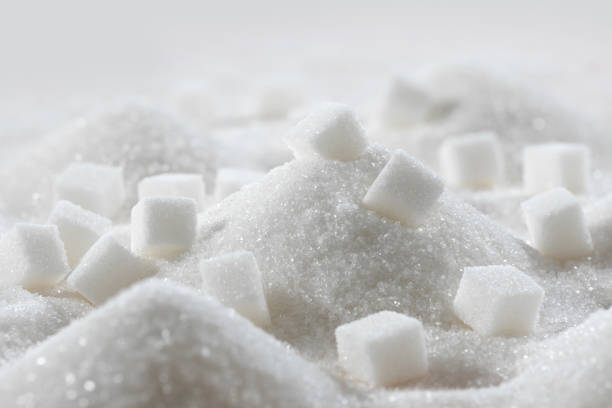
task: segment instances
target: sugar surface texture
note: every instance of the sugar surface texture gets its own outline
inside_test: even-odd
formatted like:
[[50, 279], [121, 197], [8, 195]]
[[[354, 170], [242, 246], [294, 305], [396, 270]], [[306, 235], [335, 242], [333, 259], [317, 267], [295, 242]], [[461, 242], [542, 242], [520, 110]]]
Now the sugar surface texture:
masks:
[[139, 199], [152, 196], [167, 196], [186, 197], [195, 200], [197, 204], [198, 211], [203, 211], [206, 201], [206, 196], [205, 187], [202, 175], [198, 174], [176, 173], [165, 173], [144, 178], [138, 184], [138, 195]]
[[559, 143], [549, 143], [527, 146], [523, 152], [523, 181], [526, 191], [536, 193], [557, 187], [563, 187], [575, 194], [584, 194], [588, 193], [590, 182], [590, 152], [587, 145], [581, 144]]
[[242, 187], [260, 180], [265, 174], [264, 172], [250, 169], [240, 168], [220, 168], [217, 173], [215, 188], [215, 199], [219, 201], [241, 189]]
[[62, 200], [57, 202], [48, 219], [48, 223], [56, 225], [65, 248], [69, 264], [73, 268], [76, 266], [82, 257], [87, 251], [102, 235], [110, 230], [112, 226], [112, 221], [107, 218], [93, 212], [86, 210], [79, 206], [68, 201]]
[[531, 277], [514, 267], [506, 266], [493, 266], [471, 267], [465, 268], [454, 302], [454, 309], [458, 317], [481, 334], [493, 336], [521, 336], [531, 334], [535, 329], [538, 318], [540, 307], [544, 297], [544, 291]]
[[269, 312], [262, 286], [261, 275], [254, 256], [251, 252], [239, 251], [202, 261], [199, 265], [203, 283], [202, 288], [204, 292], [219, 300], [222, 304], [232, 308], [258, 326], [270, 326]]
[[136, 254], [157, 257], [172, 257], [190, 248], [196, 238], [197, 216], [197, 206], [194, 199], [182, 197], [164, 197], [157, 196], [142, 198], [132, 210], [131, 219], [131, 248]]
[[418, 320], [395, 312], [382, 311], [352, 322], [339, 326], [335, 331], [339, 362], [350, 376], [374, 385], [383, 386], [401, 385], [412, 379], [420, 377], [427, 373], [428, 365], [423, 326]]

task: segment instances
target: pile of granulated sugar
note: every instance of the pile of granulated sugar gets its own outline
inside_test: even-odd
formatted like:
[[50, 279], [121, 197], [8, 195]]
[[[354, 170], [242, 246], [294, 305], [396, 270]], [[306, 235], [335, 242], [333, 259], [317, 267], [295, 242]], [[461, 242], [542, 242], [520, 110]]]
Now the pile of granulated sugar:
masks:
[[77, 119], [63, 128], [48, 135], [36, 145], [1, 166], [0, 171], [3, 181], [0, 186], [0, 208], [6, 215], [22, 220], [45, 220], [53, 204], [53, 182], [57, 175], [74, 162], [81, 161], [122, 167], [126, 187], [127, 197], [123, 210], [117, 215], [116, 219], [126, 219], [132, 206], [136, 201], [136, 184], [145, 176], [165, 172], [195, 172], [203, 174], [206, 182], [211, 188], [215, 167], [215, 157], [214, 148], [208, 138], [190, 130], [171, 116], [156, 109], [142, 105], [128, 105], [109, 109]]

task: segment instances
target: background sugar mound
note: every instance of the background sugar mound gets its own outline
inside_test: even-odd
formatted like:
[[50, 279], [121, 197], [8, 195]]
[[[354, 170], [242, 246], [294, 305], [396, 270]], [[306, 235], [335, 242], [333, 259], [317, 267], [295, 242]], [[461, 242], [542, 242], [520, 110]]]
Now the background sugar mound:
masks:
[[207, 185], [212, 185], [215, 165], [214, 150], [208, 138], [192, 132], [170, 116], [153, 108], [143, 105], [126, 105], [102, 111], [77, 119], [70, 124], [46, 137], [37, 145], [0, 167], [0, 175], [4, 181], [0, 186], [0, 195], [4, 198], [0, 203], [0, 207], [7, 215], [25, 219], [46, 219], [53, 203], [53, 178], [74, 161], [83, 161], [123, 167], [126, 185], [127, 199], [118, 218], [128, 219], [129, 210], [136, 201], [136, 185], [143, 177], [164, 172], [191, 172], [203, 174]]
[[349, 401], [350, 396], [341, 397], [340, 386], [327, 375], [245, 320], [218, 303], [191, 290], [167, 283], [153, 280], [134, 287], [92, 314], [70, 326], [31, 351], [0, 373], [0, 406], [24, 405], [58, 408], [70, 405], [94, 407], [183, 407], [202, 406], [253, 407], [257, 406], [286, 407], [339, 406]]

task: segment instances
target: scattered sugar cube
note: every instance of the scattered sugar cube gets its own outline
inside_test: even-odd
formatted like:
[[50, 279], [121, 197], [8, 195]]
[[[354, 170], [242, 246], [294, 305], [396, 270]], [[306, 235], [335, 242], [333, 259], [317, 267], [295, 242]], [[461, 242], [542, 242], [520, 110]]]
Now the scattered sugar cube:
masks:
[[203, 291], [216, 298], [223, 304], [234, 309], [240, 314], [259, 326], [264, 327], [270, 325], [270, 318], [268, 308], [263, 290], [261, 275], [254, 256], [251, 252], [239, 251], [202, 261], [199, 265], [203, 280]]
[[156, 272], [156, 266], [152, 263], [133, 255], [130, 251], [118, 243], [111, 233], [107, 233], [100, 238], [89, 250], [76, 268], [69, 276], [67, 280], [68, 285], [94, 304], [99, 305], [123, 289], [140, 280], [153, 276]]
[[456, 188], [479, 189], [489, 189], [500, 183], [503, 177], [504, 167], [502, 150], [497, 135], [492, 132], [480, 132], [447, 139], [440, 148], [440, 164], [444, 179], [447, 183]]
[[360, 123], [354, 111], [344, 105], [333, 103], [327, 103], [321, 105], [299, 122], [290, 134], [287, 140], [287, 144], [294, 154], [296, 158], [319, 157], [330, 160], [349, 161], [357, 159], [364, 151], [368, 145], [364, 129]]
[[556, 187], [563, 187], [575, 194], [582, 194], [587, 193], [589, 188], [590, 150], [586, 145], [565, 143], [548, 143], [525, 147], [523, 154], [523, 180], [526, 191], [530, 193], [538, 193]]
[[464, 271], [454, 302], [454, 311], [460, 319], [479, 333], [490, 336], [521, 336], [528, 335], [534, 331], [545, 292], [533, 279], [513, 266], [503, 265], [499, 266], [466, 267]]
[[141, 180], [138, 185], [138, 195], [139, 199], [152, 196], [171, 196], [193, 198], [196, 202], [198, 207], [198, 211], [203, 211], [205, 203], [205, 186], [202, 174], [174, 173], [166, 173], [148, 177]]
[[103, 234], [109, 231], [112, 226], [112, 222], [107, 218], [90, 211], [84, 209], [77, 205], [65, 200], [60, 200], [56, 204], [48, 220], [48, 224], [53, 224], [57, 226], [66, 251], [69, 264], [71, 267], [75, 267], [86, 252]]
[[586, 223], [585, 216], [576, 197], [564, 188], [557, 188], [537, 195], [521, 204], [524, 216], [530, 235], [532, 245], [544, 255], [563, 260], [587, 256], [593, 251], [592, 239]]
[[56, 199], [70, 201], [84, 208], [106, 217], [112, 218], [117, 212], [124, 202], [126, 195], [121, 167], [115, 167], [90, 163], [73, 163], [59, 175], [55, 182], [55, 191]]
[[380, 114], [382, 123], [391, 128], [401, 128], [411, 126], [425, 119], [432, 103], [432, 99], [427, 92], [405, 78], [395, 77], [389, 84], [386, 90], [383, 100]]
[[388, 311], [382, 311], [352, 322], [337, 327], [335, 331], [339, 363], [350, 376], [373, 385], [382, 386], [389, 386], [398, 385], [413, 379], [424, 376], [428, 370], [428, 363], [423, 326], [418, 320], [399, 313]]
[[417, 160], [401, 150], [396, 150], [392, 156], [368, 190], [363, 200], [363, 205], [383, 216], [399, 221], [408, 226], [415, 227], [422, 222], [443, 191], [444, 187], [443, 183], [438, 176]]
[[64, 247], [58, 229], [55, 225], [44, 225], [19, 223], [14, 226], [12, 230], [3, 236], [0, 245], [0, 269], [4, 278], [12, 283], [19, 283], [26, 288], [53, 286], [64, 278], [70, 272]]
[[263, 172], [249, 169], [235, 168], [219, 168], [217, 174], [215, 192], [215, 199], [219, 201], [239, 190], [244, 186], [260, 180], [266, 174]]
[[197, 207], [194, 199], [182, 197], [145, 197], [134, 206], [131, 212], [131, 247], [133, 252], [137, 254], [158, 257], [171, 257], [190, 248], [196, 238], [197, 216]]

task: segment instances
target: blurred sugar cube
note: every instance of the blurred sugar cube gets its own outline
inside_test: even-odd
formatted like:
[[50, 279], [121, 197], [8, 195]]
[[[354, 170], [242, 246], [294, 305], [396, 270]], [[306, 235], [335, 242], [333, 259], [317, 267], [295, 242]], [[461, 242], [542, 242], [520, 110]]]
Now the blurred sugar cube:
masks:
[[588, 192], [590, 181], [590, 151], [587, 145], [567, 143], [545, 143], [526, 147], [523, 152], [523, 180], [526, 191], [530, 193], [537, 193], [557, 187], [563, 187], [575, 194], [584, 194]]

